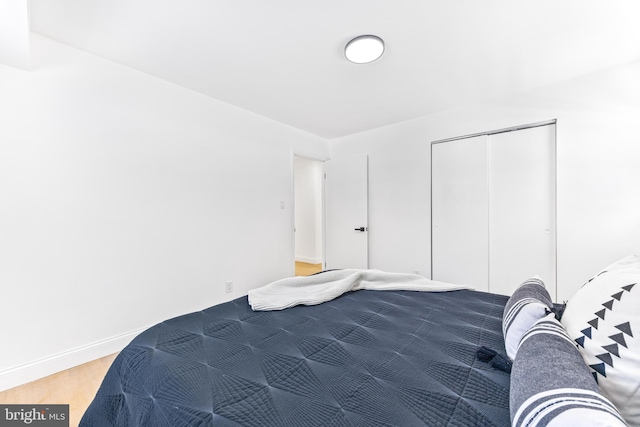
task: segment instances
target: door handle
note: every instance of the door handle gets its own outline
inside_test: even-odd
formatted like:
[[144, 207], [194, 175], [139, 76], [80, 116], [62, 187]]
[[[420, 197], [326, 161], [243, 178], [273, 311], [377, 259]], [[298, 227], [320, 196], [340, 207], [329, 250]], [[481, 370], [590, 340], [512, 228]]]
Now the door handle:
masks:
[[356, 228], [353, 230], [363, 232], [367, 231], [367, 228], [365, 227], [358, 227], [360, 228]]

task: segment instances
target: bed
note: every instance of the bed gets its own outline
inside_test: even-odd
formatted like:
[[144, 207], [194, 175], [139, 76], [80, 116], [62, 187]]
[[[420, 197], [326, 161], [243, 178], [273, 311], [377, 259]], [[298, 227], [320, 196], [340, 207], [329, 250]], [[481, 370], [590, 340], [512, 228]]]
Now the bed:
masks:
[[479, 360], [475, 355], [481, 346], [504, 352], [501, 322], [507, 296], [465, 290], [448, 292], [374, 291], [362, 290], [345, 294], [331, 301], [316, 306], [299, 306], [280, 311], [253, 312], [245, 297], [200, 311], [168, 320], [149, 329], [133, 340], [116, 358], [95, 398], [82, 419], [81, 426], [358, 426], [509, 426], [509, 374]]
[[[640, 257], [631, 256], [609, 266], [588, 281], [566, 305], [553, 304], [541, 278], [534, 277], [523, 282], [509, 297], [426, 280], [422, 276], [364, 270], [329, 272], [305, 279], [288, 278], [249, 292], [248, 296], [162, 322], [141, 333], [117, 356], [79, 425], [83, 427], [276, 426], [352, 426], [356, 427], [395, 426], [640, 426], [640, 312], [636, 309], [640, 303]], [[396, 283], [383, 282], [393, 276]]]

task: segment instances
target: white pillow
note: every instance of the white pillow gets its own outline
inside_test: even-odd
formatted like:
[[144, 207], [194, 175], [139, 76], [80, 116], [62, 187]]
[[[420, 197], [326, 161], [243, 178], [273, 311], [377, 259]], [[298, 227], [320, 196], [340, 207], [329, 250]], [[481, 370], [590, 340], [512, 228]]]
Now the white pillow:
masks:
[[561, 321], [571, 338], [577, 343], [578, 349], [601, 389], [618, 409], [629, 425], [640, 427], [640, 257], [636, 255], [627, 257], [607, 267], [584, 285], [568, 302]]

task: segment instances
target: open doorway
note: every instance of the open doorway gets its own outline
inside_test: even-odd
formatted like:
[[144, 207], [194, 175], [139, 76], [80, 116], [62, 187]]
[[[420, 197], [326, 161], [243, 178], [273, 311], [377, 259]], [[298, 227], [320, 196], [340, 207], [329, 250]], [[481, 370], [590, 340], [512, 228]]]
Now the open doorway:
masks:
[[295, 241], [294, 245], [295, 263], [295, 276], [304, 276], [322, 271], [324, 247], [323, 188], [324, 164], [320, 161], [302, 157], [294, 156], [294, 219]]

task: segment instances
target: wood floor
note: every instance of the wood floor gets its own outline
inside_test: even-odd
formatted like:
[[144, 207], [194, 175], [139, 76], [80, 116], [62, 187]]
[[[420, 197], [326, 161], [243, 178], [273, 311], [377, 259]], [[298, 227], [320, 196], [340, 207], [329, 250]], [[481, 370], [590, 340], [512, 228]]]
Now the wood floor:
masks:
[[322, 264], [312, 264], [301, 262], [295, 261], [295, 276], [305, 276], [313, 274], [322, 271]]
[[[113, 354], [55, 374], [38, 380], [0, 393], [0, 404], [70, 404], [70, 427], [76, 427], [89, 404], [94, 397], [107, 371], [117, 354]], [[322, 265], [296, 262], [295, 271], [296, 276], [305, 276], [322, 271]]]
[[70, 427], [77, 427], [83, 414], [95, 395], [107, 371], [117, 354], [113, 354], [55, 374], [15, 388], [0, 392], [0, 404], [69, 404], [70, 416]]

